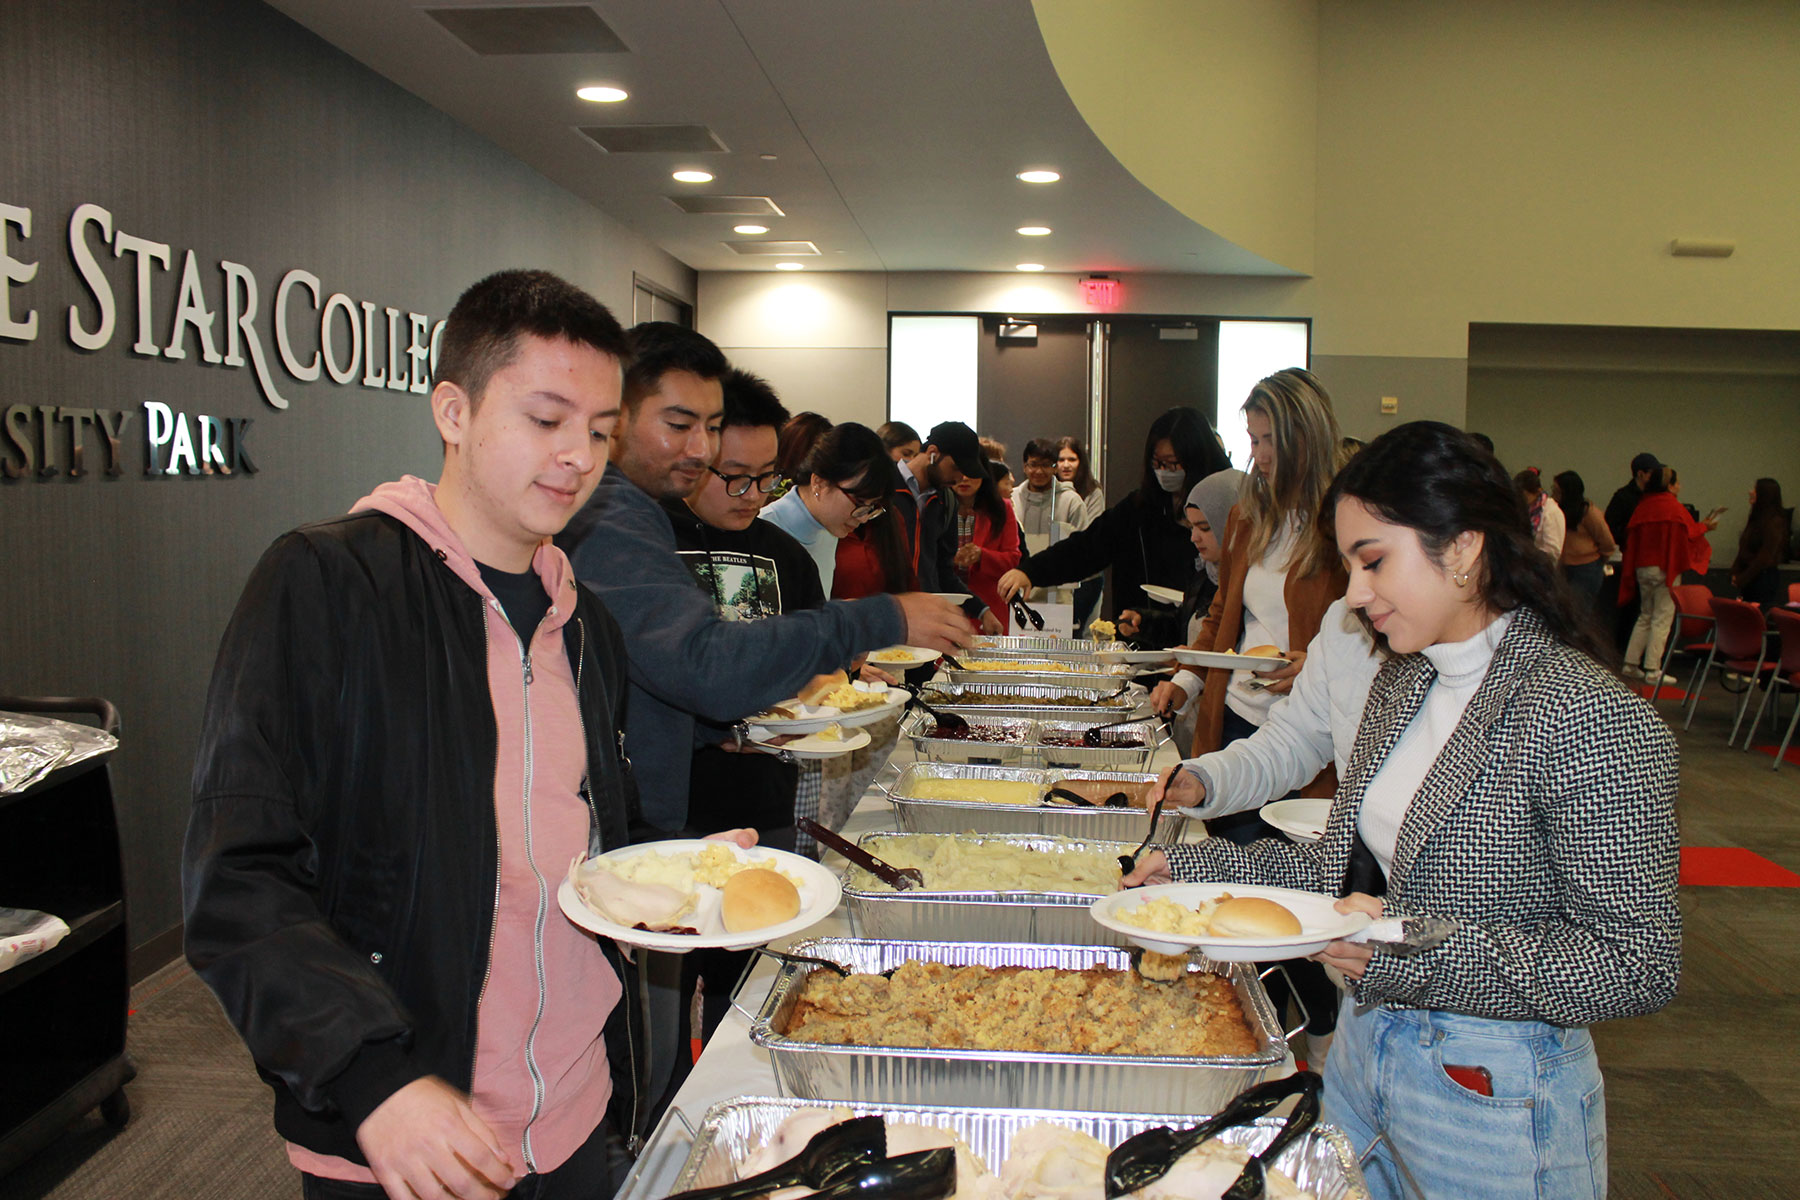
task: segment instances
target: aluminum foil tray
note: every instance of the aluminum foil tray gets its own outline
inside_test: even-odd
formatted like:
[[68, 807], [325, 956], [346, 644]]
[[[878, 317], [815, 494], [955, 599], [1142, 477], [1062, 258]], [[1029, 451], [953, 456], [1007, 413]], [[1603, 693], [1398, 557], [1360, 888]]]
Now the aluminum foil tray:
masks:
[[[1037, 764], [1051, 768], [1099, 769], [1121, 771], [1146, 771], [1166, 735], [1160, 722], [1149, 720], [1100, 731], [1095, 735], [1104, 743], [1099, 746], [1068, 746], [1045, 744], [1044, 735], [1051, 732], [1072, 734], [1078, 739], [1094, 722], [1061, 720], [1057, 721], [1040, 721], [1034, 734], [1031, 754]], [[1137, 747], [1105, 744], [1114, 740], [1134, 739], [1143, 743]]]
[[1037, 722], [1027, 718], [1008, 716], [967, 714], [966, 718], [972, 726], [1004, 729], [1015, 739], [1007, 742], [989, 742], [931, 736], [937, 721], [928, 713], [916, 709], [902, 722], [901, 735], [912, 741], [917, 758], [925, 761], [1010, 766], [1023, 765], [1035, 735]]
[[[1042, 682], [1042, 677], [1033, 677], [1040, 682], [1005, 685], [997, 682], [957, 683], [939, 679], [927, 684], [921, 693], [926, 702], [967, 716], [979, 714], [1021, 717], [1043, 720], [1101, 722], [1150, 715], [1149, 692], [1139, 684], [1131, 684], [1121, 695], [1102, 702], [1118, 688], [1116, 682], [1101, 686]], [[987, 698], [1002, 695], [1036, 703], [990, 703]], [[1074, 703], [1056, 703], [1070, 699]]]
[[[1028, 1096], [1041, 1107], [1106, 1113], [1148, 1108], [1160, 1111], [1200, 1113], [1217, 1111], [1238, 1094], [1281, 1069], [1287, 1049], [1269, 998], [1249, 964], [1215, 964], [1198, 957], [1190, 962], [1189, 971], [1210, 971], [1230, 980], [1259, 1049], [1244, 1056], [1117, 1056], [811, 1044], [789, 1039], [784, 1033], [806, 975], [815, 968], [796, 962], [782, 966], [751, 1028], [751, 1042], [769, 1051], [779, 1090], [785, 1095], [812, 1098], [838, 1097], [876, 1103], [950, 1104], [1000, 1108]], [[797, 943], [791, 953], [826, 959], [856, 971], [879, 973], [911, 960], [973, 965], [1081, 969], [1100, 965], [1129, 970], [1130, 952], [1118, 947], [897, 941], [826, 938]]]
[[[1067, 805], [1036, 806], [911, 798], [907, 793], [916, 780], [928, 778], [981, 778], [1029, 781], [1048, 788], [1063, 778], [1143, 783], [1154, 782], [1156, 776], [1120, 772], [1052, 771], [945, 763], [917, 762], [902, 767], [890, 762], [877, 777], [876, 785], [893, 802], [898, 830], [910, 833], [1017, 833], [1130, 842], [1134, 846], [1143, 839], [1148, 826], [1143, 808], [1080, 807]], [[1159, 816], [1154, 840], [1161, 843], [1179, 842], [1192, 824], [1171, 808]]]
[[[936, 1126], [954, 1131], [994, 1172], [1000, 1169], [1016, 1132], [1040, 1121], [1050, 1121], [1087, 1133], [1110, 1147], [1153, 1126], [1190, 1127], [1204, 1118], [1195, 1114], [1106, 1114], [1035, 1109], [1007, 1109], [867, 1103], [847, 1103], [853, 1115], [879, 1115], [889, 1122]], [[741, 1097], [714, 1105], [704, 1117], [672, 1190], [682, 1191], [732, 1182], [738, 1177], [736, 1167], [770, 1139], [783, 1120], [804, 1109], [833, 1107], [836, 1101], [759, 1097]], [[1347, 1137], [1335, 1127], [1317, 1124], [1274, 1160], [1274, 1167], [1321, 1200], [1369, 1200], [1370, 1195]], [[1282, 1124], [1279, 1117], [1265, 1117], [1255, 1123], [1225, 1131], [1223, 1140], [1258, 1152], [1271, 1142]]]
[[1123, 641], [1104, 641], [1031, 635], [998, 636], [984, 635], [976, 638], [966, 657], [995, 658], [1021, 657], [1056, 659], [1075, 661], [1093, 661], [1096, 654], [1102, 652], [1127, 652], [1134, 648]]
[[[1065, 892], [892, 890], [880, 886], [858, 867], [846, 872], [843, 897], [853, 933], [857, 938], [924, 941], [966, 941], [1129, 946], [1124, 936], [1097, 924], [1088, 913], [1094, 893]], [[1099, 852], [1110, 857], [1133, 851], [1136, 843], [1002, 834], [957, 834], [955, 839], [978, 845], [1000, 843], [1051, 853]], [[863, 835], [857, 844], [878, 857], [885, 857], [895, 846], [923, 835], [879, 832]]]
[[[1063, 659], [1036, 658], [995, 654], [993, 658], [1020, 663], [1017, 668], [1008, 670], [988, 670], [941, 668], [935, 679], [955, 683], [991, 683], [1041, 685], [1057, 685], [1072, 681], [1077, 686], [1116, 688], [1119, 683], [1135, 674], [1135, 668]], [[973, 659], [988, 656], [972, 651], [961, 657]]]

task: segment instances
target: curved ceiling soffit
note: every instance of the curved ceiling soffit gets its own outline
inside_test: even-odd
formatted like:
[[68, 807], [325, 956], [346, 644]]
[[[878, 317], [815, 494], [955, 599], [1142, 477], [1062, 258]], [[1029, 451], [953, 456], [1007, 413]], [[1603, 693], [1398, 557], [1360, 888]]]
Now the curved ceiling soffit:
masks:
[[1288, 274], [1307, 275], [1313, 271], [1317, 85], [1316, 0], [1260, 0], [1254, 5], [1218, 0], [1031, 0], [1044, 45], [1066, 93], [1094, 134], [1126, 171], [1183, 216]]

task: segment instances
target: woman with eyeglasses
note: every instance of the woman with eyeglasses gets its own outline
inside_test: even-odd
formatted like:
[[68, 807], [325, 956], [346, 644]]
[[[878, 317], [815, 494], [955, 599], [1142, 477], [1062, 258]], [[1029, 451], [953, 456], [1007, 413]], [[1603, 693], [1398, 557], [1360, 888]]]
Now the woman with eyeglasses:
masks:
[[793, 475], [794, 487], [760, 511], [760, 518], [776, 524], [803, 544], [818, 566], [821, 582], [827, 594], [832, 592], [839, 540], [884, 511], [886, 498], [898, 484], [896, 469], [881, 438], [861, 423], [842, 423], [824, 431]]

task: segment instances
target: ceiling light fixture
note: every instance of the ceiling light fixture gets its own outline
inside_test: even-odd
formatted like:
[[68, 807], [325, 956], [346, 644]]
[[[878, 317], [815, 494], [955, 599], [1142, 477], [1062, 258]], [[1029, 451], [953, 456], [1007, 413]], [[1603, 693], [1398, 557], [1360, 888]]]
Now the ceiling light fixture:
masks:
[[1041, 272], [1045, 270], [1044, 264], [1038, 263], [1019, 263], [1016, 269], [1023, 272]]
[[1017, 233], [1021, 235], [1033, 237], [1046, 236], [1052, 233], [1051, 228], [1046, 226], [1026, 226], [1017, 228]]
[[711, 173], [700, 170], [679, 170], [674, 172], [672, 178], [678, 182], [700, 184], [712, 182], [715, 178]]
[[768, 232], [768, 227], [756, 224], [741, 224], [733, 227], [733, 232], [744, 235], [760, 235]]
[[579, 99], [596, 103], [615, 103], [625, 101], [629, 95], [624, 89], [609, 85], [596, 85], [579, 88], [576, 93]]
[[803, 264], [796, 262], [781, 262], [775, 264], [775, 269], [785, 271], [798, 271], [803, 269]]
[[1057, 182], [1061, 177], [1059, 173], [1053, 170], [1043, 169], [1035, 169], [1019, 172], [1016, 177], [1021, 181], [1034, 184], [1045, 184]]

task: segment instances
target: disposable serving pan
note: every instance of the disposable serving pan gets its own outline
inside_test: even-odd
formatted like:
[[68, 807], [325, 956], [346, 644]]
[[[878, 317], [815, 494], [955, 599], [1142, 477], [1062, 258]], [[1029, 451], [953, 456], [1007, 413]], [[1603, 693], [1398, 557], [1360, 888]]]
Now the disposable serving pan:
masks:
[[[880, 1102], [1008, 1107], [1026, 1096], [1042, 1108], [1116, 1113], [1148, 1108], [1158, 1111], [1201, 1113], [1217, 1111], [1239, 1093], [1270, 1076], [1284, 1064], [1287, 1049], [1269, 999], [1250, 964], [1217, 964], [1195, 957], [1188, 970], [1212, 972], [1229, 980], [1249, 1024], [1256, 1049], [1245, 1055], [1183, 1056], [1096, 1055], [806, 1043], [785, 1034], [807, 974], [819, 968], [796, 962], [783, 964], [750, 1030], [753, 1043], [769, 1051], [779, 1090], [785, 1095]], [[824, 938], [795, 944], [792, 953], [825, 959], [859, 972], [880, 973], [912, 960], [960, 965], [1013, 966], [1083, 970], [1097, 965], [1130, 970], [1130, 952], [1118, 947], [878, 940]]]
[[[914, 798], [910, 793], [919, 780], [933, 778], [964, 778], [1025, 781], [1049, 788], [1065, 777], [1084, 780], [1098, 778], [1123, 782], [1154, 782], [1155, 777], [1144, 774], [1011, 768], [946, 763], [916, 762], [903, 766], [890, 762], [876, 778], [876, 785], [893, 802], [899, 831], [914, 833], [1013, 833], [1138, 842], [1142, 841], [1148, 828], [1146, 811], [1138, 807], [1086, 807], [1061, 804], [1031, 806], [988, 802]], [[1189, 824], [1177, 810], [1167, 809], [1158, 818], [1154, 841], [1164, 843], [1180, 841]]]
[[1037, 723], [1029, 718], [1006, 716], [969, 714], [964, 717], [971, 726], [1002, 730], [1010, 740], [1003, 742], [977, 741], [933, 736], [937, 725], [936, 718], [923, 711], [915, 710], [902, 723], [901, 734], [913, 743], [916, 758], [926, 761], [1011, 766], [1022, 765], [1034, 738]]
[[1047, 658], [971, 651], [961, 657], [965, 659], [993, 658], [998, 661], [1016, 662], [1017, 666], [1010, 669], [959, 669], [946, 666], [941, 668], [935, 679], [957, 683], [1054, 684], [1067, 680], [1088, 686], [1106, 685], [1108, 691], [1133, 674], [1132, 668], [1102, 664], [1097, 662]]
[[1023, 657], [1095, 662], [1099, 652], [1123, 653], [1133, 648], [1123, 641], [1103, 641], [1035, 635], [1014, 635], [1010, 636], [980, 636], [964, 657], [989, 658], [1006, 658]]
[[[855, 867], [845, 875], [843, 898], [853, 934], [858, 938], [919, 941], [952, 941], [1129, 946], [1124, 935], [1097, 924], [1088, 912], [1096, 892], [964, 891], [935, 890], [915, 888], [900, 892], [882, 887]], [[948, 836], [973, 845], [1008, 845], [1051, 854], [1097, 852], [1112, 857], [1132, 851], [1136, 843], [1012, 834], [925, 835], [876, 831], [859, 838], [858, 845], [878, 857], [886, 858], [896, 847], [923, 836]]]
[[[1117, 682], [1107, 681], [1102, 684], [1061, 682], [1044, 682], [1013, 684], [986, 681], [963, 684], [937, 678], [921, 691], [926, 702], [968, 716], [979, 713], [1045, 720], [1072, 720], [1093, 723], [1150, 715], [1149, 692], [1135, 682], [1118, 694]], [[994, 703], [993, 697], [1010, 697], [1007, 703]]]
[[[1160, 722], [1144, 721], [1096, 731], [1093, 736], [1102, 744], [1094, 746], [1050, 744], [1045, 735], [1062, 734], [1080, 740], [1094, 722], [1063, 720], [1059, 721], [1040, 721], [1034, 733], [1030, 753], [1039, 765], [1051, 768], [1099, 769], [1128, 771], [1146, 771], [1165, 736]], [[1130, 746], [1116, 744], [1136, 740], [1140, 745]]]
[[[912, 1105], [857, 1101], [846, 1105], [855, 1116], [878, 1115], [890, 1122], [934, 1126], [952, 1131], [997, 1174], [1018, 1132], [1043, 1120], [1085, 1132], [1110, 1147], [1154, 1126], [1188, 1128], [1204, 1118], [1199, 1114], [1107, 1114], [1036, 1109]], [[739, 1165], [769, 1141], [784, 1120], [805, 1109], [831, 1109], [838, 1101], [764, 1097], [741, 1097], [716, 1104], [706, 1113], [672, 1189], [678, 1192], [736, 1181]], [[1369, 1200], [1370, 1195], [1347, 1137], [1332, 1125], [1316, 1125], [1274, 1160], [1273, 1166], [1320, 1200]], [[1220, 1135], [1224, 1141], [1258, 1153], [1274, 1139], [1283, 1122], [1281, 1117], [1265, 1117], [1252, 1124], [1232, 1128]]]

